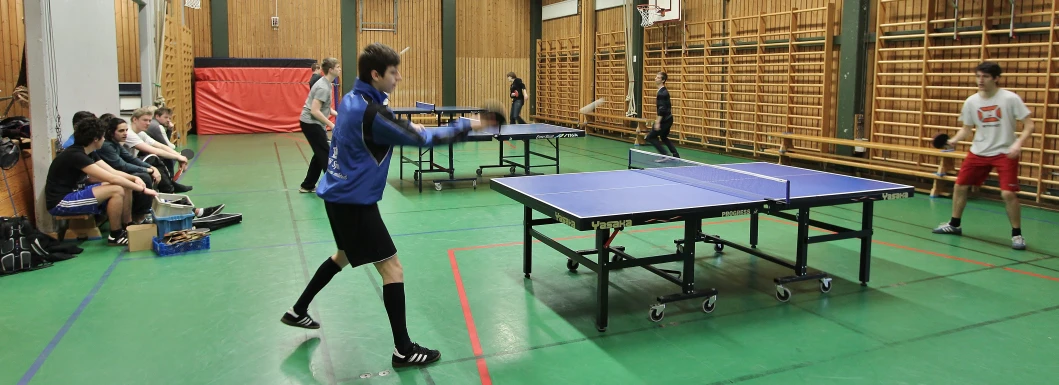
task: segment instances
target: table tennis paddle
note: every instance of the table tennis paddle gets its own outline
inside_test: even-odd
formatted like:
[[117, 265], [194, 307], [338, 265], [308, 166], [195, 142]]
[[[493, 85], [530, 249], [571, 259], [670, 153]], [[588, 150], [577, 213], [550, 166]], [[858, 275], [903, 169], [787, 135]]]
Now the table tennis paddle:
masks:
[[948, 143], [950, 136], [947, 134], [942, 133], [937, 135], [933, 138], [933, 142], [932, 144], [934, 148], [941, 149], [952, 150], [953, 148]]
[[[188, 159], [189, 163], [192, 158], [194, 158], [195, 154], [193, 150], [189, 149], [184, 149], [180, 151], [181, 155]], [[178, 168], [175, 173], [172, 177], [173, 180], [178, 180], [182, 174], [182, 170]]]
[[481, 128], [497, 126], [498, 127], [504, 125], [506, 121], [504, 110], [504, 106], [500, 103], [493, 100], [483, 102], [483, 110], [479, 115], [483, 124]]

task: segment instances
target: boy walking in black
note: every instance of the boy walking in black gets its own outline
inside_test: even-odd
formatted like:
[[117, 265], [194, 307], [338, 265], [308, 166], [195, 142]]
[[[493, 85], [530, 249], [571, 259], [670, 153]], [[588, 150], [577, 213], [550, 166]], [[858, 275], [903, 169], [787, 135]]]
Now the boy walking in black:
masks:
[[665, 86], [668, 77], [666, 72], [659, 72], [655, 78], [655, 84], [659, 87], [656, 96], [656, 112], [657, 118], [652, 129], [645, 139], [653, 145], [660, 154], [665, 155], [669, 155], [663, 147], [659, 144], [659, 139], [666, 144], [673, 157], [680, 158], [676, 148], [671, 142], [668, 137], [673, 121], [670, 96]]

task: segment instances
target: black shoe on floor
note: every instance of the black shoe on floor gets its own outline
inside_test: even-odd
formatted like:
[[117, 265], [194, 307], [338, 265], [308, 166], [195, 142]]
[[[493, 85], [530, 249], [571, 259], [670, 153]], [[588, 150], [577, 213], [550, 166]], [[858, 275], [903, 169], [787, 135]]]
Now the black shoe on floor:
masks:
[[299, 327], [309, 329], [320, 329], [320, 324], [313, 320], [308, 314], [302, 315], [297, 315], [292, 308], [281, 317], [281, 322], [290, 326]]
[[108, 245], [128, 245], [128, 235], [125, 229], [115, 230], [111, 231], [108, 237]]
[[201, 218], [209, 217], [217, 214], [221, 212], [225, 206], [223, 203], [219, 205], [213, 206], [201, 209], [201, 213], [199, 210], [196, 210], [196, 217]]
[[392, 358], [392, 366], [396, 368], [401, 367], [413, 366], [430, 364], [439, 360], [441, 355], [439, 351], [423, 347], [414, 342], [408, 354], [402, 355], [395, 347]]

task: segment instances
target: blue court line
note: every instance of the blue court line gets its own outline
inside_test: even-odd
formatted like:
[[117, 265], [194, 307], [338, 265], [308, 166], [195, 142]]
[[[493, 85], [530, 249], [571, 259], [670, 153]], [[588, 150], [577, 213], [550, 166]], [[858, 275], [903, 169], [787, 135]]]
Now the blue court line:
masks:
[[[34, 362], [17, 384], [24, 385], [29, 383], [37, 373], [51, 353], [75, 322], [79, 318], [83, 311], [92, 300], [117, 266], [123, 259], [127, 252], [127, 248], [120, 251], [115, 259], [75, 310]], [[211, 136], [200, 148], [196, 157], [189, 162], [188, 166], [188, 170], [190, 170], [198, 158], [202, 155], [212, 138]], [[180, 176], [182, 177], [188, 173], [186, 172]]]
[[[974, 210], [1002, 214], [1006, 217], [1008, 212], [1001, 210], [997, 210], [975, 207], [968, 205], [965, 207]], [[1022, 214], [1021, 219], [1024, 220], [1029, 220], [1034, 221], [1056, 225], [1059, 225], [1059, 222], [1035, 218], [1033, 217], [1028, 217]]]
[[[976, 207], [972, 206], [969, 201], [964, 210], [969, 209], [993, 213], [1007, 215], [1006, 211], [1002, 210], [998, 210]], [[1025, 216], [1026, 215], [1022, 215], [1021, 218], [1023, 220], [1028, 220], [1051, 224], [1055, 225], [1059, 225], [1059, 222], [1048, 220]], [[928, 196], [924, 196], [925, 199], [934, 200], [941, 199], [936, 197], [932, 197]]]
[[[521, 226], [522, 222], [517, 224], [513, 224], [485, 227], [467, 228], [444, 230], [438, 230], [422, 232], [398, 234], [390, 235], [393, 237], [401, 237], [441, 233], [479, 230], [496, 229], [500, 228]], [[238, 251], [247, 251], [274, 248], [296, 246], [298, 243], [281, 244], [265, 246], [254, 246], [242, 248], [208, 250], [211, 253], [216, 253]], [[159, 258], [168, 258], [182, 255], [182, 253], [170, 256], [158, 256], [154, 255], [131, 257], [122, 259], [122, 261], [126, 261], [147, 260]], [[317, 244], [330, 243], [335, 242], [332, 240], [304, 242], [301, 245], [313, 245]]]
[[83, 311], [92, 300], [109, 277], [123, 257], [127, 251], [122, 250], [83, 300], [66, 322], [40, 354], [18, 383], [20, 385], [28, 384], [38, 372], [44, 362], [82, 313]]
[[[188, 170], [192, 169], [191, 168], [202, 155], [210, 142], [212, 141], [213, 137], [211, 136], [206, 139], [206, 140], [196, 153], [196, 156], [189, 162], [188, 166]], [[184, 177], [188, 173], [186, 171], [179, 176], [176, 181], [178, 181]]]
[[[218, 249], [204, 250], [209, 253], [218, 253], [236, 251], [240, 251], [257, 250], [275, 248], [294, 246], [297, 244], [293, 243], [290, 243], [288, 244], [282, 244], [263, 246], [256, 246], [243, 248], [223, 249]], [[179, 254], [169, 255], [165, 256], [151, 255], [124, 258], [123, 261], [143, 260], [176, 257], [178, 257], [185, 254], [181, 253]]]

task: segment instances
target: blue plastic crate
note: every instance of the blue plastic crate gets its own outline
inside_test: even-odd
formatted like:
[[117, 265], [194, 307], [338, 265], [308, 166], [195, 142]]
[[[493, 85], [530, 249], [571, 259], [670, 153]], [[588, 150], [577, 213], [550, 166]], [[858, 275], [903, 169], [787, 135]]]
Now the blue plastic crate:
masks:
[[193, 251], [206, 250], [210, 250], [210, 236], [208, 235], [198, 240], [187, 242], [183, 242], [170, 245], [165, 244], [163, 237], [157, 237], [153, 238], [153, 249], [158, 256], [166, 256]]
[[183, 215], [176, 215], [165, 217], [155, 217], [154, 222], [157, 227], [157, 237], [163, 237], [167, 232], [191, 229], [193, 226], [194, 214], [185, 214]]

